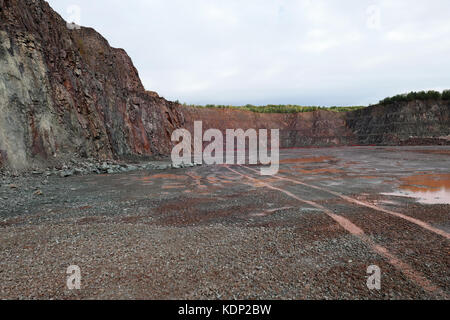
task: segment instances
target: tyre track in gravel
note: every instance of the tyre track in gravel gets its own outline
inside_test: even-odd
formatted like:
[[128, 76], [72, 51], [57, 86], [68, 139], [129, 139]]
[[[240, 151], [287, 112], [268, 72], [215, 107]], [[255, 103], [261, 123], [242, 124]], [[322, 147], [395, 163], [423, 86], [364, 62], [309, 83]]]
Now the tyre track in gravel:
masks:
[[[348, 207], [346, 199], [338, 198], [337, 201], [332, 201], [332, 206], [338, 209], [341, 214], [353, 223], [360, 226], [364, 226], [364, 232], [380, 245], [388, 247], [390, 251], [405, 262], [412, 266], [417, 270], [422, 272], [426, 277], [447, 291], [449, 286], [448, 266], [450, 265], [450, 244], [447, 239], [418, 225], [392, 215], [369, 208], [359, 206], [353, 202], [349, 202], [353, 207]], [[283, 179], [277, 179], [280, 181], [286, 181], [293, 184], [292, 179], [287, 180]], [[308, 188], [304, 183], [301, 187]], [[327, 192], [319, 190], [324, 194]]]
[[[431, 281], [423, 274], [415, 269], [410, 265], [393, 254], [386, 248], [374, 242], [363, 230], [348, 219], [340, 215], [336, 214], [329, 209], [315, 202], [301, 198], [289, 191], [272, 185], [268, 183], [233, 169], [226, 165], [224, 167], [228, 170], [246, 179], [256, 182], [265, 187], [285, 194], [292, 198], [316, 208], [319, 209], [331, 218], [349, 233], [356, 237], [369, 247], [372, 250], [384, 258], [395, 268], [405, 275], [409, 280], [418, 285], [426, 292], [434, 296], [448, 299], [446, 293], [438, 286]], [[244, 166], [238, 166], [242, 168]]]
[[[351, 203], [356, 204], [362, 206], [400, 218], [417, 225], [425, 229], [441, 236], [450, 241], [450, 234], [440, 229], [436, 228], [425, 222], [415, 218], [408, 216], [404, 214], [385, 209], [369, 203], [364, 201], [359, 200], [349, 197], [337, 192], [321, 187], [305, 183], [301, 181], [283, 176], [277, 174], [274, 178], [291, 182], [300, 185], [322, 191], [331, 194], [347, 201]], [[255, 170], [246, 166], [240, 166], [252, 171], [259, 172]]]

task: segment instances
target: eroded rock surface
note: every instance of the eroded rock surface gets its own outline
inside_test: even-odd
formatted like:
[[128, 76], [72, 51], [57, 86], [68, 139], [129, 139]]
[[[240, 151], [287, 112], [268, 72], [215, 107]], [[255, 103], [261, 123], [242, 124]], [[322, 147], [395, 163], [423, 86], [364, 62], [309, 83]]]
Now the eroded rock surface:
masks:
[[0, 2], [0, 147], [2, 158], [11, 166], [18, 169], [74, 156], [106, 159], [134, 155], [149, 156], [168, 153], [170, 149], [170, 132], [180, 125], [180, 113], [175, 104], [160, 98], [152, 92], [146, 92], [130, 59], [124, 50], [112, 48], [102, 36], [89, 27], [71, 30], [66, 26], [66, 22], [43, 1], [8, 0]]
[[43, 0], [0, 0], [0, 166], [7, 165], [15, 169], [25, 169], [37, 166], [46, 166], [76, 158], [115, 159], [149, 157], [169, 154], [173, 145], [169, 138], [175, 128], [192, 128], [194, 120], [203, 120], [205, 129], [216, 128], [223, 130], [230, 128], [281, 129], [281, 147], [323, 146], [363, 144], [448, 143], [443, 137], [450, 135], [449, 103], [444, 101], [416, 102], [393, 106], [375, 106], [359, 111], [344, 113], [321, 111], [297, 114], [259, 114], [235, 110], [197, 109], [182, 106], [159, 97], [157, 93], [145, 90], [133, 63], [124, 50], [110, 47], [106, 40], [92, 28], [70, 29], [64, 20]]
[[343, 113], [338, 113], [330, 111], [319, 111], [303, 113], [279, 114], [258, 113], [228, 109], [189, 108], [185, 108], [184, 114], [186, 121], [186, 128], [193, 133], [193, 122], [197, 120], [202, 120], [203, 124], [203, 131], [212, 128], [220, 129], [224, 134], [227, 129], [280, 129], [280, 147], [287, 148], [294, 147], [317, 146], [326, 146], [355, 144], [357, 140], [353, 133], [346, 125], [346, 115]]
[[415, 101], [384, 105], [379, 105], [347, 113], [347, 126], [357, 137], [359, 144], [405, 145], [438, 144], [450, 144], [450, 101], [439, 100]]

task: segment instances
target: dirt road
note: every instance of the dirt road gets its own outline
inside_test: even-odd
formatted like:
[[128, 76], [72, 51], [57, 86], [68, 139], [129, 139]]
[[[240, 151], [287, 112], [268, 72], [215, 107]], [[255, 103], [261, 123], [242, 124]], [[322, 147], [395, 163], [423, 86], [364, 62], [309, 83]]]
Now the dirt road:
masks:
[[[0, 299], [47, 299], [178, 299], [425, 299], [450, 297], [450, 147], [348, 147], [344, 148], [282, 150], [280, 172], [275, 176], [260, 176], [258, 166], [207, 166], [158, 172], [142, 171], [127, 174], [76, 176], [67, 178], [36, 176], [29, 178], [4, 179], [0, 188]], [[66, 271], [69, 265], [78, 265], [81, 271], [81, 290], [67, 290]], [[374, 265], [381, 269], [381, 290], [367, 288], [367, 268]]]

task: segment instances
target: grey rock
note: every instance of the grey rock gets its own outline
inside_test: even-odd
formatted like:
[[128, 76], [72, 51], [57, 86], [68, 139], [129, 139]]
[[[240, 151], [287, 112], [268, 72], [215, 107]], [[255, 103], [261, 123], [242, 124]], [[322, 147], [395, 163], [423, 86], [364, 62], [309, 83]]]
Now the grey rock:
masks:
[[60, 174], [61, 177], [69, 177], [74, 175], [75, 171], [73, 170], [64, 170], [66, 171], [62, 171]]

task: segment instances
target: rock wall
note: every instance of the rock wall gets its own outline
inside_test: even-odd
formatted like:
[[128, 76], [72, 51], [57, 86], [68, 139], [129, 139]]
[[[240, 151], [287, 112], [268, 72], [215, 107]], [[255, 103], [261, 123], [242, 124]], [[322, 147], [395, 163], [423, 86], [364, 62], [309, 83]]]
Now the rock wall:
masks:
[[169, 153], [171, 131], [180, 125], [180, 112], [175, 104], [160, 98], [154, 93], [145, 91], [134, 66], [124, 50], [111, 48], [106, 40], [91, 28], [84, 28], [72, 30], [66, 27], [66, 22], [42, 0], [0, 0], [0, 152], [9, 166], [19, 169], [41, 164], [46, 164], [70, 157], [93, 157], [101, 159], [131, 156], [149, 156]]
[[365, 145], [369, 144], [382, 145], [425, 144], [450, 144], [450, 101], [441, 100], [417, 101], [406, 102], [386, 105], [378, 105], [347, 113], [346, 118], [347, 127], [354, 133], [359, 144]]
[[193, 131], [193, 121], [202, 120], [204, 129], [215, 128], [219, 129], [224, 133], [227, 128], [258, 129], [280, 129], [280, 146], [286, 148], [297, 147], [355, 145], [450, 145], [450, 101], [436, 100], [434, 101], [414, 101], [388, 105], [377, 105], [349, 112], [317, 111], [313, 112], [290, 114], [277, 114], [257, 113], [227, 109], [187, 108], [183, 112], [186, 128]]
[[159, 97], [156, 93], [145, 90], [131, 60], [123, 49], [111, 48], [106, 40], [92, 28], [69, 29], [63, 19], [43, 0], [0, 0], [0, 166], [5, 165], [17, 169], [24, 169], [36, 166], [45, 166], [74, 157], [90, 157], [98, 159], [106, 159], [132, 157], [148, 157], [170, 154], [173, 144], [170, 140], [171, 134], [175, 128], [192, 128], [194, 120], [204, 121], [204, 129], [213, 128], [221, 129], [276, 128], [281, 130], [281, 147], [323, 146], [357, 144], [398, 144], [412, 136], [417, 138], [449, 135], [449, 104], [441, 101], [412, 103], [394, 106], [378, 106], [348, 113], [339, 113], [324, 111], [295, 114], [262, 114], [226, 109], [196, 109], [182, 106]]
[[193, 108], [184, 108], [183, 112], [186, 123], [186, 128], [192, 132], [193, 128], [193, 122], [200, 120], [203, 122], [203, 129], [204, 131], [210, 128], [220, 129], [224, 134], [227, 129], [280, 129], [280, 146], [284, 148], [314, 146], [329, 146], [355, 144], [357, 140], [350, 129], [346, 125], [346, 115], [343, 113], [338, 113], [330, 111], [319, 111], [304, 113], [278, 114], [258, 113], [229, 109]]

